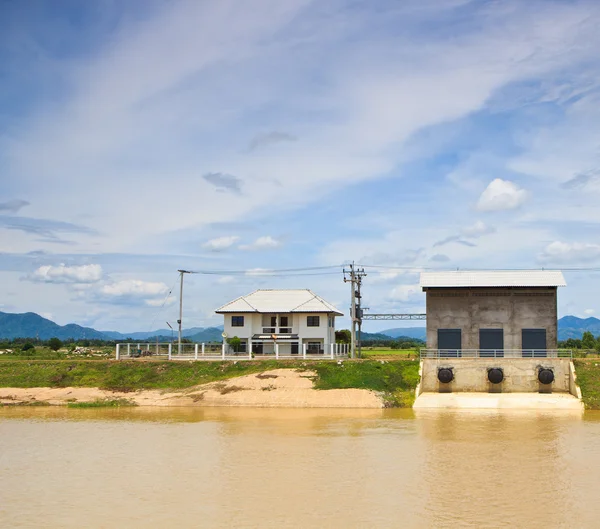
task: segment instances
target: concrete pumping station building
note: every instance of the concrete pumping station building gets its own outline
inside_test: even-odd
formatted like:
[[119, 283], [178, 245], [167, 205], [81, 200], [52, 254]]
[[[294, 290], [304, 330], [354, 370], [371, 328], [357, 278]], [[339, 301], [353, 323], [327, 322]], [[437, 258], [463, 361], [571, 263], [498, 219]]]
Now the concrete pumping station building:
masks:
[[557, 289], [566, 285], [561, 271], [528, 270], [524, 271], [469, 271], [425, 272], [421, 274], [420, 284], [426, 296], [427, 348], [421, 351], [420, 380], [416, 393], [415, 408], [543, 408], [581, 410], [581, 394], [576, 382], [576, 375], [570, 351], [557, 350]]
[[561, 271], [528, 270], [524, 271], [460, 271], [426, 272], [421, 274], [420, 284], [426, 295], [427, 349], [445, 351], [520, 351], [527, 356], [528, 352], [554, 350], [557, 346], [557, 287], [567, 286]]

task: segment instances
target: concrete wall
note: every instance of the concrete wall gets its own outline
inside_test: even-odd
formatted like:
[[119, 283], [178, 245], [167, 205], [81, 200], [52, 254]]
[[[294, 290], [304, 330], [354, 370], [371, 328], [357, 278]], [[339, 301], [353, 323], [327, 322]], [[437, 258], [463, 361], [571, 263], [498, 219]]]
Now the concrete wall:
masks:
[[522, 349], [522, 329], [535, 328], [546, 328], [547, 349], [557, 349], [557, 295], [555, 287], [545, 288], [426, 288], [427, 320], [427, 349], [438, 349], [437, 336], [437, 329], [462, 329], [462, 349], [479, 349], [479, 328], [502, 328], [504, 332], [504, 349]]
[[[574, 382], [570, 367], [571, 362], [569, 358], [492, 358], [488, 359], [478, 358], [459, 358], [455, 359], [423, 359], [419, 392], [550, 392], [573, 393], [573, 386]], [[539, 367], [550, 368], [554, 371], [555, 379], [553, 383], [549, 385], [540, 384], [537, 378]], [[504, 372], [504, 381], [499, 384], [491, 384], [487, 378], [488, 368], [501, 367]], [[444, 367], [453, 368], [454, 380], [447, 384], [440, 383], [437, 378], [438, 369]]]

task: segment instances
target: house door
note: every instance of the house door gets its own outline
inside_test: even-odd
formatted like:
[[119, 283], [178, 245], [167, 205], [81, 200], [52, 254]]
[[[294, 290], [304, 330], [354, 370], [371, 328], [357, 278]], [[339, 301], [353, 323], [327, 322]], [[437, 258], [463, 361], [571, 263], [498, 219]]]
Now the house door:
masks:
[[298, 342], [292, 342], [291, 345], [291, 354], [293, 355], [297, 355], [299, 352]]
[[522, 344], [523, 356], [544, 357], [547, 355], [546, 350], [547, 346], [546, 337], [546, 329], [522, 329]]
[[440, 356], [449, 357], [456, 357], [461, 356], [460, 351], [462, 347], [461, 333], [461, 329], [438, 329], [438, 350], [440, 350]]
[[504, 350], [503, 329], [480, 329], [479, 334], [479, 339], [480, 357], [503, 357], [504, 355], [503, 348]]
[[255, 354], [263, 354], [263, 343], [261, 342], [254, 342], [252, 346], [252, 352]]

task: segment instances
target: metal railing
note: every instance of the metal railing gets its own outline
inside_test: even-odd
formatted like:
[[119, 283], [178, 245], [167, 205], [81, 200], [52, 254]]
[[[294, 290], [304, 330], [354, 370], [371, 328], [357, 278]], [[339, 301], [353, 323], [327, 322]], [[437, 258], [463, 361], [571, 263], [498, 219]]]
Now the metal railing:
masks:
[[535, 349], [420, 349], [420, 358], [572, 358], [572, 350], [562, 349], [547, 350]]

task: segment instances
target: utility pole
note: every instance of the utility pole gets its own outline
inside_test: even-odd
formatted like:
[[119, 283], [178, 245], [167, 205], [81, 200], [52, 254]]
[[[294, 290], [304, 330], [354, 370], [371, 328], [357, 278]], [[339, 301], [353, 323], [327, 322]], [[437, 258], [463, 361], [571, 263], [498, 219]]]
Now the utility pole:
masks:
[[[356, 358], [356, 344], [359, 344], [358, 356], [360, 357], [360, 333], [362, 318], [361, 297], [360, 288], [362, 277], [366, 276], [364, 269], [356, 270], [353, 262], [350, 266], [350, 270], [344, 269], [344, 282], [350, 282], [351, 286], [351, 319], [352, 323], [351, 330], [351, 358]], [[357, 323], [359, 330], [358, 341], [356, 331]], [[350, 277], [345, 277], [347, 273]]]
[[358, 352], [358, 358], [361, 358], [362, 354], [361, 341], [361, 334], [362, 322], [363, 310], [361, 306], [361, 288], [362, 278], [364, 274], [364, 269], [362, 269], [362, 276], [360, 271], [356, 275], [356, 288], [355, 299], [357, 300], [355, 303], [355, 313], [357, 317], [358, 332], [357, 336]]
[[188, 274], [193, 272], [185, 270], [177, 270], [180, 274], [180, 298], [179, 315], [179, 319], [177, 320], [178, 326], [178, 354], [181, 355], [182, 351], [182, 320], [183, 298], [183, 282], [184, 274]]

